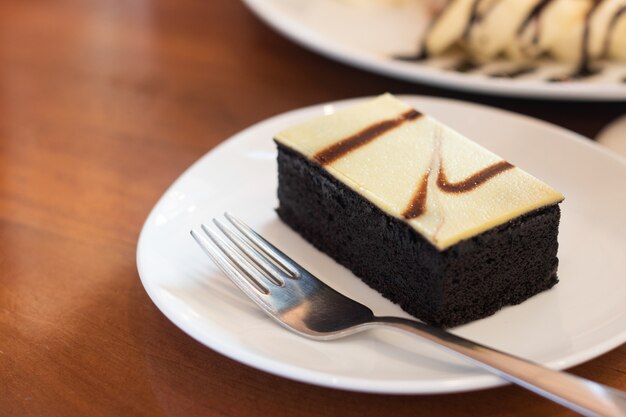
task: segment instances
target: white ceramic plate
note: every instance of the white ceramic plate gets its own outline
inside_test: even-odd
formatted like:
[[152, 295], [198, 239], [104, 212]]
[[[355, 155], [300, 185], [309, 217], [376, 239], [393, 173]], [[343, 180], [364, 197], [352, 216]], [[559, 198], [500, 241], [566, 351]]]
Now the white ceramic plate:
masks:
[[[309, 383], [350, 390], [386, 393], [428, 393], [461, 391], [500, 385], [503, 381], [417, 339], [382, 329], [331, 342], [317, 342], [294, 335], [266, 316], [227, 279], [196, 246], [188, 231], [227, 211], [239, 216], [332, 287], [371, 307], [377, 315], [407, 315], [289, 229], [277, 217], [275, 148], [271, 137], [285, 127], [362, 100], [356, 99], [296, 110], [275, 117], [247, 129], [215, 148], [192, 166], [170, 187], [148, 216], [138, 243], [137, 264], [144, 287], [156, 305], [171, 321], [196, 340], [233, 359], [271, 373]], [[534, 119], [483, 106], [444, 99], [406, 96], [407, 103], [436, 117], [556, 187], [565, 194], [560, 233], [560, 282], [556, 287], [517, 306], [506, 308], [493, 316], [455, 329], [454, 333], [561, 370], [602, 354], [626, 341], [626, 257], [626, 193], [626, 163], [588, 140], [568, 131]]]
[[572, 71], [560, 65], [544, 61], [535, 72], [511, 79], [491, 77], [484, 75], [510, 69], [510, 63], [496, 63], [468, 74], [449, 70], [451, 63], [449, 59], [440, 59], [427, 62], [403, 62], [392, 57], [413, 54], [419, 49], [420, 38], [427, 23], [424, 3], [416, 0], [244, 0], [248, 7], [264, 21], [279, 32], [298, 43], [319, 53], [347, 64], [378, 73], [410, 81], [419, 82], [455, 89], [499, 95], [536, 98], [579, 100], [626, 100], [626, 64], [609, 65], [600, 75], [573, 82], [549, 82], [548, 79], [560, 76]]

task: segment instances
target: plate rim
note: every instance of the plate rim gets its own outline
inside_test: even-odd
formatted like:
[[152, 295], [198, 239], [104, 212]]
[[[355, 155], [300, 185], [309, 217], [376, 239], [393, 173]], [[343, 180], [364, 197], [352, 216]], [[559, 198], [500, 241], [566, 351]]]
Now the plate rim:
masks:
[[[145, 247], [146, 232], [155, 216], [156, 211], [167, 197], [170, 191], [174, 189], [198, 167], [217, 154], [219, 150], [236, 145], [253, 131], [284, 118], [290, 118], [299, 113], [318, 111], [325, 106], [345, 106], [369, 99], [376, 96], [364, 96], [310, 105], [280, 113], [260, 121], [232, 135], [209, 150], [180, 173], [176, 178], [163, 192], [148, 214], [139, 234], [136, 251], [136, 261], [139, 277], [143, 287], [151, 300], [164, 316], [186, 334], [204, 346], [240, 363], [258, 370], [299, 382], [348, 391], [384, 394], [418, 395], [466, 392], [510, 384], [493, 374], [483, 374], [467, 377], [460, 381], [439, 381], [434, 385], [432, 381], [390, 380], [367, 382], [362, 377], [329, 376], [328, 372], [315, 371], [250, 353], [245, 349], [214, 339], [210, 343], [197, 337], [192, 327], [187, 325], [171, 307], [157, 296], [153, 287], [146, 275], [145, 267], [142, 262], [142, 254]], [[522, 114], [482, 104], [453, 99], [423, 95], [396, 95], [403, 100], [422, 100], [474, 107], [489, 111], [494, 111], [508, 117], [519, 118], [524, 121], [568, 136], [568, 140], [572, 140], [598, 152], [626, 167], [626, 158], [614, 153], [582, 135], [546, 121]], [[560, 359], [542, 363], [547, 368], [562, 370], [584, 363], [626, 343], [626, 327], [623, 332], [618, 333], [587, 349]]]
[[241, 0], [245, 5], [265, 24], [286, 38], [305, 48], [346, 65], [382, 75], [414, 83], [422, 83], [442, 88], [470, 93], [477, 93], [495, 96], [529, 99], [580, 101], [598, 101], [617, 102], [626, 101], [626, 87], [622, 88], [619, 83], [594, 84], [603, 87], [602, 92], [588, 88], [590, 84], [568, 83], [555, 84], [542, 81], [526, 81], [522, 83], [504, 79], [490, 79], [470, 78], [466, 75], [452, 72], [445, 72], [415, 63], [390, 60], [344, 45], [332, 45], [332, 39], [307, 26], [303, 26], [291, 18], [288, 14], [273, 6], [271, 1], [263, 0]]

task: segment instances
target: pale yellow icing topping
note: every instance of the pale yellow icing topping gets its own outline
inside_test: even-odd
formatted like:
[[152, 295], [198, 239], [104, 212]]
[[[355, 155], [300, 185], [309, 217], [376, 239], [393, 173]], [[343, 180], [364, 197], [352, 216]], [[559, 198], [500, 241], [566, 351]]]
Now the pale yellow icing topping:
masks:
[[[405, 221], [436, 247], [441, 250], [533, 210], [563, 201], [563, 195], [517, 167], [506, 169], [465, 192], [448, 192], [437, 184], [440, 169], [444, 170], [449, 183], [459, 183], [495, 164], [503, 164], [501, 158], [429, 116], [422, 116], [405, 120], [380, 134], [374, 139], [355, 148], [323, 166], [332, 175], [390, 215]], [[389, 120], [395, 120], [412, 108], [391, 95], [386, 94], [373, 100], [335, 112], [287, 129], [277, 134], [275, 140], [315, 161], [316, 155], [343, 140], [354, 136], [373, 126]], [[425, 177], [427, 182], [424, 212], [413, 218], [405, 218], [408, 209]]]

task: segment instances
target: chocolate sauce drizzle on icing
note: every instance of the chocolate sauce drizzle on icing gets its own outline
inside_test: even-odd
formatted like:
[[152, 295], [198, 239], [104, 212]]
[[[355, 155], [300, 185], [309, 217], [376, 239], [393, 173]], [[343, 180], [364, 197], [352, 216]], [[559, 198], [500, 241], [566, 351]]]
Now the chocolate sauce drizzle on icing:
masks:
[[381, 121], [371, 125], [354, 134], [331, 145], [315, 154], [313, 157], [316, 161], [323, 165], [329, 164], [342, 157], [354, 150], [372, 141], [386, 132], [399, 126], [405, 122], [417, 119], [422, 114], [412, 108], [396, 118]]
[[[436, 182], [438, 188], [442, 191], [448, 193], [463, 193], [473, 191], [499, 174], [515, 167], [507, 161], [502, 160], [485, 168], [458, 182], [450, 182], [447, 177], [442, 162], [440, 161], [439, 169]], [[409, 220], [420, 216], [425, 213], [426, 209], [427, 195], [427, 188], [431, 170], [429, 169], [420, 181], [417, 189], [412, 199], [407, 208], [402, 214], [405, 219]]]
[[440, 190], [449, 193], [462, 193], [471, 191], [477, 188], [499, 174], [514, 167], [515, 166], [504, 160], [491, 165], [477, 172], [464, 180], [457, 182], [449, 182], [444, 170], [443, 164], [440, 164], [439, 172], [437, 178], [437, 185]]
[[430, 175], [430, 168], [423, 176], [420, 181], [415, 193], [412, 198], [410, 203], [402, 214], [405, 219], [412, 219], [421, 216], [426, 210], [428, 183]]

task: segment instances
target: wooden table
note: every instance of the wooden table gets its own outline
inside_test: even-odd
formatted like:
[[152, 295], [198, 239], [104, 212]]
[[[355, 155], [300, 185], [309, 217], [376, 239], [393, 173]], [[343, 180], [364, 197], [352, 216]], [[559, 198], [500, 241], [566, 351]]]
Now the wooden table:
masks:
[[[262, 373], [221, 356], [186, 336], [159, 312], [141, 287], [135, 264], [136, 241], [144, 219], [162, 192], [186, 167], [224, 139], [255, 122], [284, 111], [320, 102], [384, 92], [437, 95], [479, 102], [535, 116], [593, 137], [601, 127], [625, 110], [623, 104], [542, 102], [468, 95], [384, 78], [335, 63], [301, 48], [275, 34], [236, 1], [147, 0], [51, 1], [19, 0], [0, 3], [0, 415], [5, 416], [316, 416], [320, 415], [539, 416], [571, 415], [567, 410], [513, 386], [464, 394], [425, 396], [389, 396], [344, 392], [302, 384]], [[626, 345], [574, 369], [573, 373], [626, 390], [626, 349]]]

